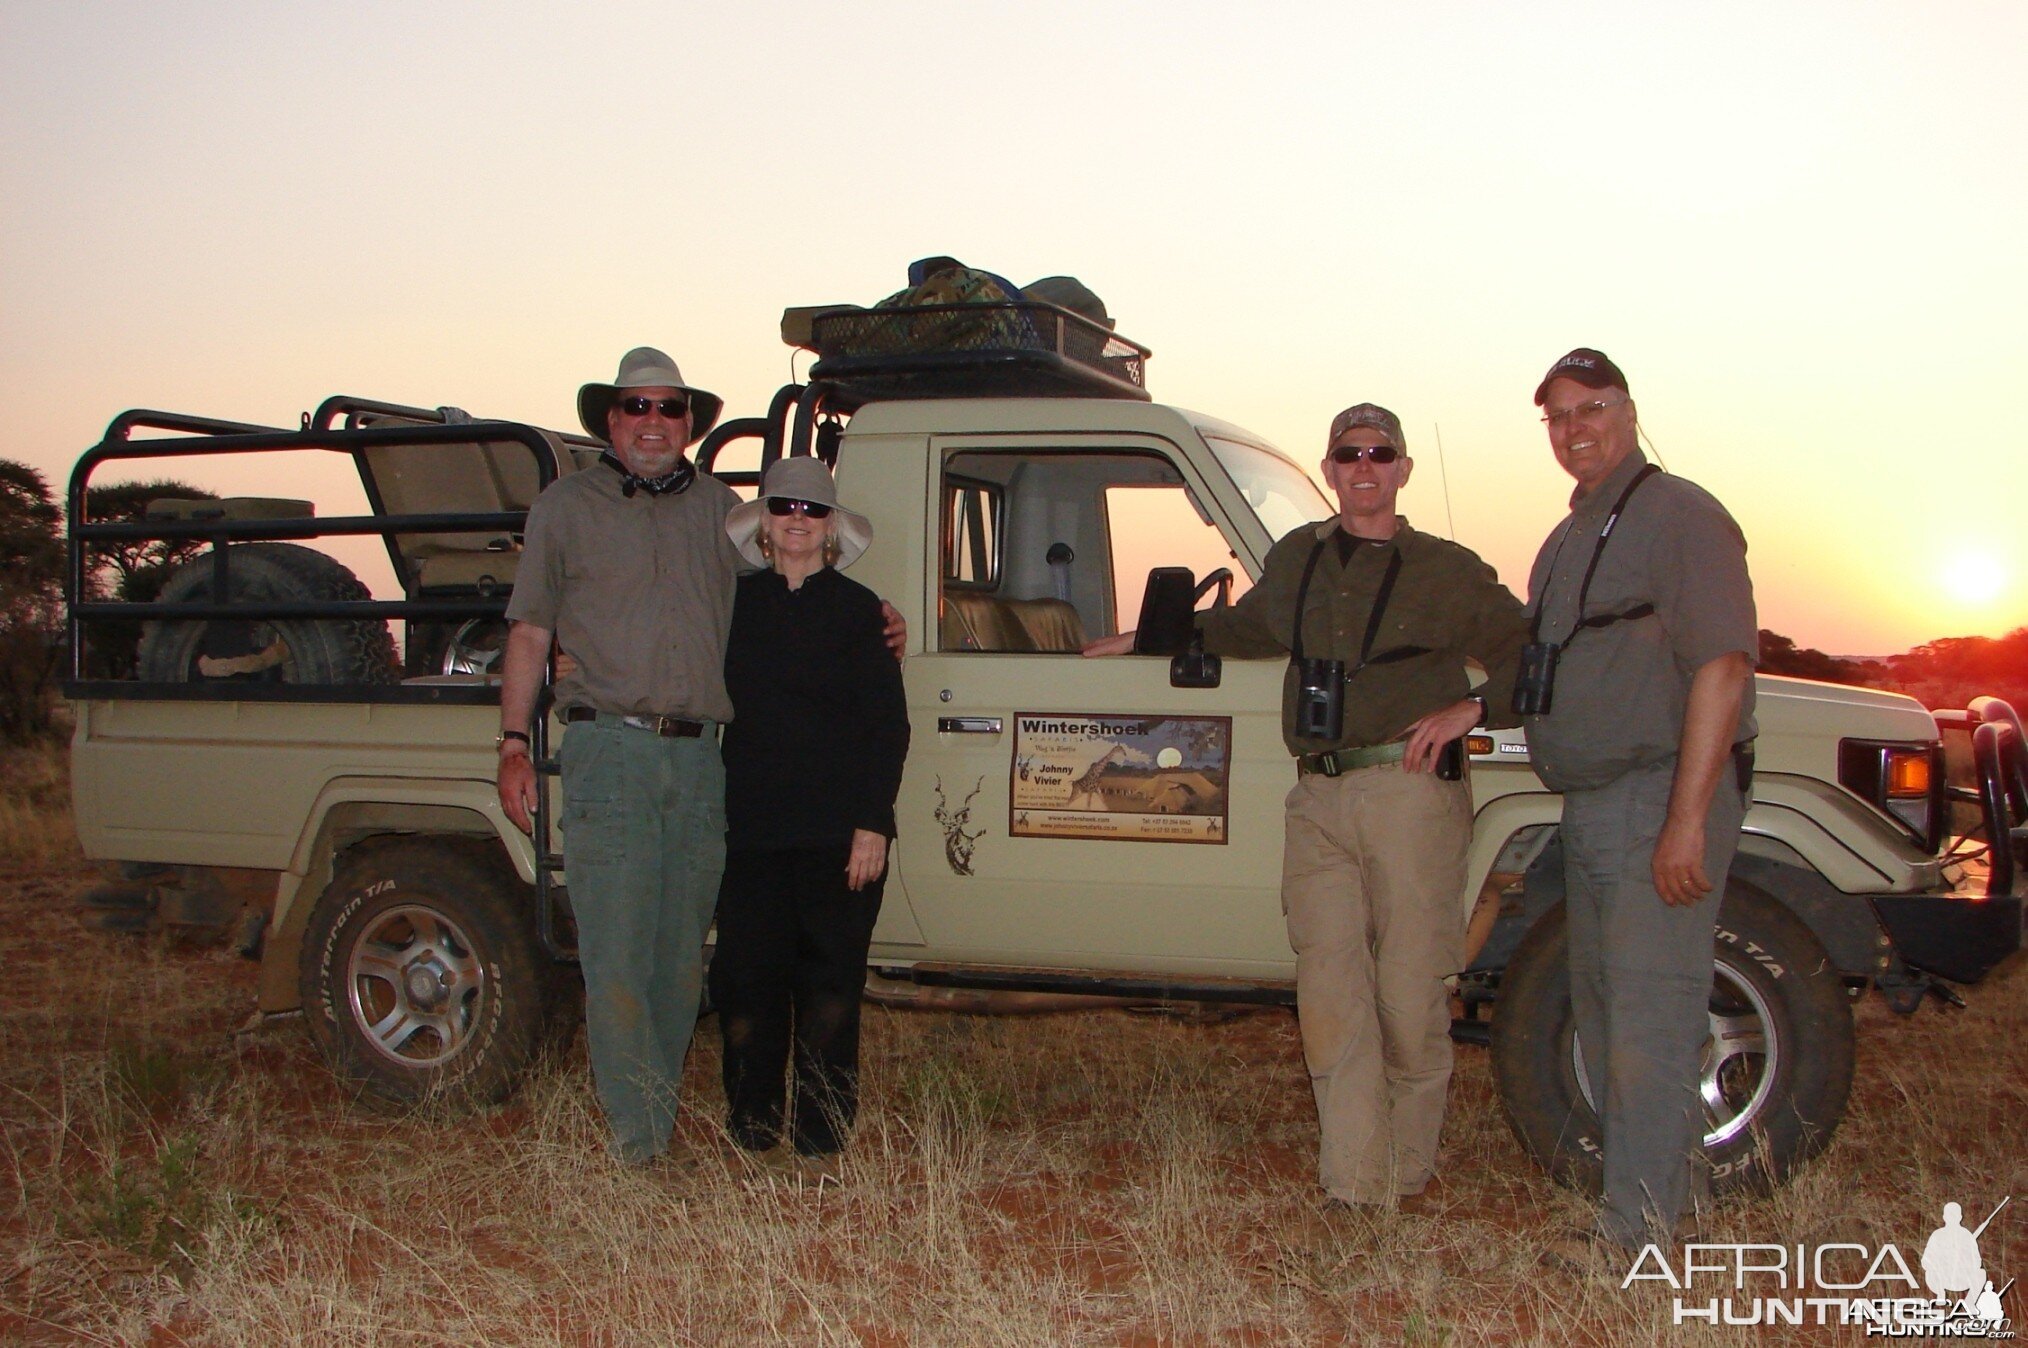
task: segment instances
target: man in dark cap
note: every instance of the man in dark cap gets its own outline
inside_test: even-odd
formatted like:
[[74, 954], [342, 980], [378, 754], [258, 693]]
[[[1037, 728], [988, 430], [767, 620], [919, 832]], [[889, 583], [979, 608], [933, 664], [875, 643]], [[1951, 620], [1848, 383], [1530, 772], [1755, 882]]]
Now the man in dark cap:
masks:
[[1564, 795], [1562, 824], [1573, 1014], [1604, 1137], [1604, 1199], [1594, 1235], [1630, 1251], [1671, 1240], [1705, 1190], [1699, 1076], [1712, 978], [1712, 932], [1750, 790], [1756, 616], [1742, 533], [1723, 506], [1704, 490], [1649, 463], [1637, 444], [1638, 416], [1624, 374], [1602, 351], [1580, 347], [1555, 362], [1534, 393], [1556, 458], [1577, 482], [1568, 515], [1541, 548], [1530, 577], [1530, 653], [1517, 695], [1535, 771]]
[[[1244, 657], [1290, 656], [1283, 730], [1299, 776], [1286, 801], [1282, 895], [1296, 969], [1299, 1022], [1320, 1125], [1319, 1178], [1332, 1203], [1382, 1208], [1422, 1192], [1433, 1176], [1452, 1063], [1447, 977], [1463, 967], [1466, 861], [1473, 816], [1458, 740], [1476, 725], [1516, 725], [1508, 709], [1524, 627], [1521, 605], [1483, 561], [1465, 547], [1412, 528], [1396, 504], [1413, 468], [1397, 416], [1364, 402], [1340, 413], [1331, 424], [1321, 473], [1339, 501], [1335, 517], [1295, 529], [1270, 549], [1258, 584], [1229, 607], [1198, 613], [1206, 651]], [[1094, 643], [1087, 653], [1112, 654], [1131, 649], [1132, 633]], [[1475, 695], [1466, 661], [1481, 665], [1489, 677]], [[1338, 716], [1318, 715], [1325, 701], [1338, 704]]]
[[684, 450], [710, 430], [722, 406], [719, 397], [687, 385], [672, 359], [645, 346], [626, 353], [613, 384], [584, 384], [578, 406], [586, 432], [611, 444], [600, 465], [562, 476], [538, 497], [527, 517], [523, 555], [506, 615], [512, 624], [504, 656], [498, 786], [504, 812], [528, 832], [538, 787], [527, 736], [553, 637], [575, 662], [556, 684], [556, 705], [568, 728], [561, 751], [568, 878], [586, 992], [587, 1036], [595, 1083], [613, 1133], [609, 1150], [623, 1164], [642, 1165], [667, 1150], [676, 1114], [678, 1084], [700, 1001], [702, 946], [716, 902], [725, 853], [724, 774], [715, 730], [733, 715], [722, 672], [739, 556], [723, 526], [737, 497], [723, 482], [697, 471]]

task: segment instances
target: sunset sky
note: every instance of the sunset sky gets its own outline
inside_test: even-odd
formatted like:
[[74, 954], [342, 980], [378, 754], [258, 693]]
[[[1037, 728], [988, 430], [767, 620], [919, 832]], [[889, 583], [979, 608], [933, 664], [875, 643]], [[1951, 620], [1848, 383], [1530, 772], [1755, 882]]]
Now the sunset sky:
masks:
[[[1529, 397], [1546, 365], [1574, 344], [1599, 345], [1621, 363], [1666, 466], [1713, 489], [1745, 527], [1764, 625], [1832, 653], [1890, 653], [1939, 636], [2000, 633], [2028, 622], [2028, 254], [2028, 7], [2016, 3], [1474, 4], [858, 4], [76, 3], [0, 8], [0, 455], [39, 466], [57, 488], [116, 411], [144, 405], [282, 425], [337, 391], [572, 427], [574, 390], [640, 342], [663, 346], [737, 414], [758, 412], [792, 367], [776, 328], [784, 305], [873, 300], [898, 288], [910, 259], [945, 252], [1019, 280], [1072, 272], [1105, 298], [1122, 331], [1151, 346], [1154, 396], [1246, 425], [1311, 465], [1336, 409], [1369, 398], [1401, 414], [1419, 468], [1402, 501], [1412, 519], [1478, 549], [1513, 587], [1568, 496]], [[336, 478], [288, 484], [289, 493], [334, 498]]]

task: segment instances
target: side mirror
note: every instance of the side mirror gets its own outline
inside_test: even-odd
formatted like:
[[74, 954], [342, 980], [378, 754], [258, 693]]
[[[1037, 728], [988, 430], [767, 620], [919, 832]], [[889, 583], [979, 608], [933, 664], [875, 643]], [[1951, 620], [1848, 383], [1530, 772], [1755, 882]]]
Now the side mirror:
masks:
[[1170, 666], [1170, 682], [1173, 687], [1206, 689], [1219, 687], [1222, 677], [1222, 662], [1220, 656], [1203, 652], [1201, 637], [1194, 635], [1188, 648], [1172, 658]]
[[1136, 629], [1134, 654], [1178, 655], [1191, 645], [1194, 632], [1193, 611], [1197, 588], [1193, 571], [1186, 567], [1157, 567], [1150, 570]]

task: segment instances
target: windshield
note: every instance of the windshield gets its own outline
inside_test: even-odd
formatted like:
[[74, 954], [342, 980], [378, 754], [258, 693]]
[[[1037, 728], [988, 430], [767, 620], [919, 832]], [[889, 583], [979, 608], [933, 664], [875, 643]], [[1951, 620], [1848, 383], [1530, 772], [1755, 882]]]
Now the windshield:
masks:
[[1285, 459], [1260, 447], [1208, 433], [1203, 436], [1216, 458], [1235, 483], [1271, 541], [1279, 539], [1298, 526], [1335, 514], [1311, 478]]

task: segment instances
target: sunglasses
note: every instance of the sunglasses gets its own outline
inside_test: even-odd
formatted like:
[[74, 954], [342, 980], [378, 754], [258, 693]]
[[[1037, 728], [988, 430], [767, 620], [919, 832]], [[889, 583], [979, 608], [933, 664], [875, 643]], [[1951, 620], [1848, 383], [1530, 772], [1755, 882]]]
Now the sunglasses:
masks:
[[1337, 464], [1346, 465], [1358, 462], [1363, 458], [1377, 465], [1391, 464], [1399, 457], [1400, 451], [1392, 445], [1369, 446], [1343, 445], [1332, 448], [1329, 453], [1330, 459]]
[[828, 505], [791, 498], [781, 497], [768, 497], [767, 508], [770, 514], [779, 517], [789, 516], [799, 511], [807, 518], [814, 520], [826, 518], [832, 512], [832, 507]]
[[672, 420], [682, 418], [688, 414], [691, 406], [688, 400], [678, 397], [666, 397], [658, 400], [636, 395], [621, 398], [617, 405], [622, 412], [631, 417], [644, 417], [652, 410], [658, 410], [666, 418]]
[[1560, 428], [1569, 424], [1574, 420], [1589, 421], [1609, 410], [1625, 404], [1629, 399], [1624, 397], [1614, 400], [1591, 400], [1569, 408], [1545, 413], [1540, 420], [1547, 425]]

